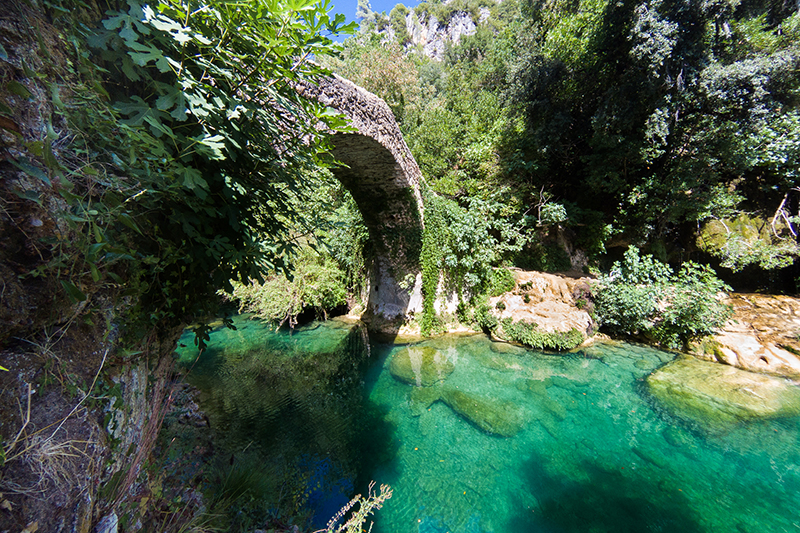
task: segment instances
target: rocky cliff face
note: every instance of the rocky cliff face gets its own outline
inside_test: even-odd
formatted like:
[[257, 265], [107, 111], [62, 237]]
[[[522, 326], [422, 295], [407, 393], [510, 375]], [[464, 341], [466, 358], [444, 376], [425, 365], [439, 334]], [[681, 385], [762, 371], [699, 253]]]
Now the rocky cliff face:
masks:
[[[421, 47], [423, 54], [432, 59], [439, 61], [443, 60], [447, 45], [458, 45], [463, 37], [472, 35], [476, 32], [477, 26], [469, 12], [456, 12], [449, 21], [443, 22], [439, 21], [434, 15], [430, 15], [423, 24], [415, 12], [411, 12], [406, 17], [406, 27], [410, 40], [409, 47]], [[481, 8], [481, 13], [478, 24], [484, 23], [489, 16], [489, 8]]]
[[[426, 56], [436, 61], [444, 60], [444, 55], [447, 47], [458, 45], [464, 37], [475, 34], [479, 26], [487, 22], [491, 15], [490, 9], [482, 6], [475, 17], [472, 12], [458, 11], [449, 14], [446, 20], [439, 20], [435, 14], [424, 12], [418, 15], [414, 10], [405, 15], [405, 35], [401, 36], [397, 35], [397, 31], [390, 25], [381, 30], [387, 40], [396, 42], [401, 40], [405, 40], [404, 44], [407, 50], [418, 49]], [[451, 2], [445, 1], [442, 5], [446, 5]]]

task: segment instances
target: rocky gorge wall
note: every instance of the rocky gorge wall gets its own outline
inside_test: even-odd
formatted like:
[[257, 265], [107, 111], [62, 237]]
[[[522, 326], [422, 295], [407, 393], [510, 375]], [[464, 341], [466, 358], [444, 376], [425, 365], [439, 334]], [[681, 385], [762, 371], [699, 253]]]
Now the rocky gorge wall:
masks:
[[[424, 55], [436, 61], [442, 61], [448, 45], [458, 45], [463, 37], [472, 35], [476, 32], [478, 25], [482, 24], [490, 18], [490, 10], [485, 7], [481, 7], [477, 23], [469, 12], [456, 12], [448, 21], [439, 21], [435, 15], [429, 14], [424, 21], [413, 11], [406, 15], [405, 22], [408, 39], [407, 47], [420, 47]], [[387, 35], [390, 40], [394, 40], [398, 37], [390, 26], [387, 30]]]

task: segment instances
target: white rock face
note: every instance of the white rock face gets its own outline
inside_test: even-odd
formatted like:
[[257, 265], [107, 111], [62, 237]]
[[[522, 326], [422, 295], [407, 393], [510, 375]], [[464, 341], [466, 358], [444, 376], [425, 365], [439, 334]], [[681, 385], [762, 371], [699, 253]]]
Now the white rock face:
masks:
[[[462, 37], [474, 34], [476, 30], [476, 26], [469, 13], [463, 12], [455, 13], [451, 19], [446, 25], [442, 25], [435, 16], [430, 15], [425, 24], [421, 23], [416, 14], [412, 11], [406, 17], [406, 27], [411, 42], [409, 46], [413, 47], [421, 46], [425, 55], [434, 60], [441, 61], [444, 57], [445, 48], [448, 44], [455, 45], [459, 44]], [[481, 15], [483, 22], [490, 15], [487, 8], [482, 8]], [[483, 9], [487, 11], [484, 17]]]

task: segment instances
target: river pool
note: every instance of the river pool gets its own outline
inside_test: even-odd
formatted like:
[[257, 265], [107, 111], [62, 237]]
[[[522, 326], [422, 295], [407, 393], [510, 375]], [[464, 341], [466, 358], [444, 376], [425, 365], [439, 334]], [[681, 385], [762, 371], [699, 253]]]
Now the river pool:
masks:
[[[288, 475], [294, 482], [275, 482], [272, 506], [304, 511], [320, 527], [355, 492], [364, 492], [370, 480], [391, 485], [394, 494], [374, 518], [375, 533], [582, 532], [800, 532], [800, 417], [750, 421], [710, 429], [699, 420], [675, 416], [650, 395], [644, 380], [650, 373], [675, 358], [676, 354], [624, 343], [599, 344], [568, 355], [547, 354], [493, 342], [483, 335], [440, 337], [415, 345], [413, 349], [432, 347], [448, 368], [428, 390], [399, 381], [390, 371], [392, 357], [409, 346], [368, 340], [364, 331], [341, 322], [311, 325], [293, 333], [277, 333], [255, 321], [237, 320], [238, 330], [216, 330], [206, 353], [195, 363], [190, 336], [184, 337], [180, 360], [190, 371], [190, 381], [203, 391], [200, 401], [221, 441], [219, 448], [240, 455], [257, 452], [269, 476]], [[491, 412], [476, 415], [457, 403], [460, 398]], [[509, 425], [498, 433], [486, 428], [498, 421]]]

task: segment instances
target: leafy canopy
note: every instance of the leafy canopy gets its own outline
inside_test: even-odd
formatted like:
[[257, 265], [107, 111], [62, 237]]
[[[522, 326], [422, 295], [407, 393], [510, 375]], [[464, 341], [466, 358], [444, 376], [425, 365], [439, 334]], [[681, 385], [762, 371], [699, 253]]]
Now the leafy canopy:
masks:
[[308, 170], [329, 163], [325, 143], [316, 126], [322, 123], [332, 130], [347, 130], [342, 116], [298, 95], [295, 84], [327, 74], [309, 58], [330, 55], [338, 49], [329, 36], [340, 31], [353, 32], [342, 16], [329, 17], [330, 0], [163, 1], [146, 4], [129, 0], [119, 8], [108, 11], [99, 28], [77, 23], [74, 41], [81, 61], [82, 93], [65, 108], [75, 135], [74, 148], [81, 160], [64, 169], [73, 189], [60, 189], [72, 212], [81, 214], [77, 228], [87, 235], [82, 259], [92, 270], [74, 269], [66, 285], [77, 300], [105, 285], [125, 284], [130, 294], [139, 297], [138, 316], [150, 324], [181, 324], [212, 308], [216, 289], [230, 286], [230, 280], [260, 279], [265, 272], [287, 269], [294, 246], [290, 234], [303, 222], [298, 212], [299, 199], [307, 194]]

